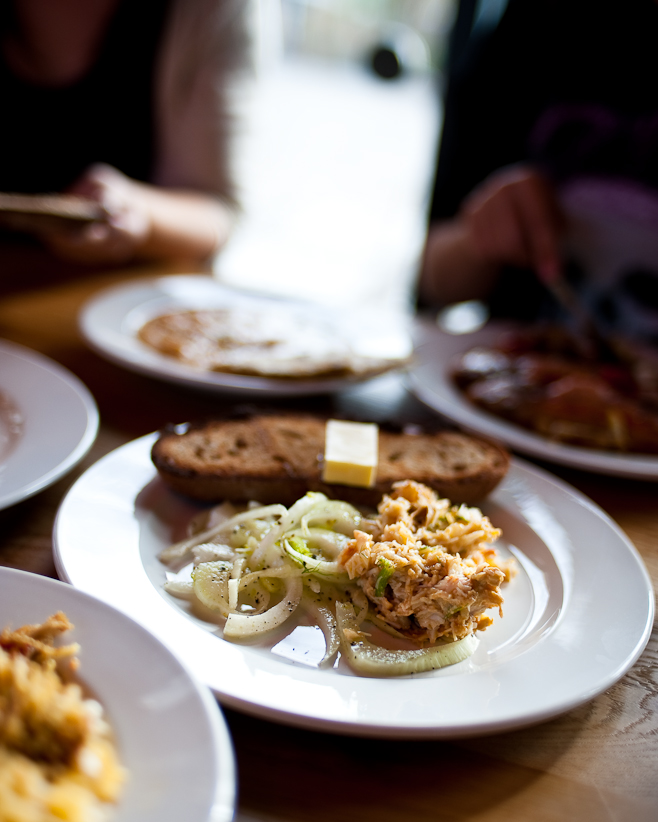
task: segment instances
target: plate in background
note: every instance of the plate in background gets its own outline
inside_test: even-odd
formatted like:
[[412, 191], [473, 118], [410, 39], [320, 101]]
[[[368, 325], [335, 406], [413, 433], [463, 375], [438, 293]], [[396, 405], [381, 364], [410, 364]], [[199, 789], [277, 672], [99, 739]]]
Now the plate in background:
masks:
[[456, 357], [473, 347], [481, 345], [486, 346], [494, 344], [506, 326], [491, 322], [474, 333], [450, 334], [431, 322], [420, 321], [416, 324], [414, 360], [407, 377], [409, 386], [415, 395], [425, 404], [465, 430], [500, 441], [519, 453], [582, 470], [621, 477], [644, 480], [658, 480], [658, 456], [618, 453], [575, 446], [556, 442], [492, 414], [470, 403], [451, 379], [451, 367]]
[[257, 397], [300, 396], [335, 392], [377, 377], [304, 378], [290, 379], [262, 377], [196, 369], [150, 348], [137, 337], [137, 332], [145, 322], [159, 315], [182, 310], [223, 308], [233, 306], [292, 313], [302, 311], [317, 318], [319, 323], [335, 325], [337, 334], [354, 333], [355, 344], [360, 353], [371, 356], [391, 356], [399, 359], [402, 367], [411, 351], [411, 339], [404, 322], [398, 316], [395, 322], [384, 323], [380, 314], [369, 316], [361, 311], [352, 324], [347, 321], [344, 313], [309, 302], [295, 301], [280, 297], [260, 295], [227, 287], [208, 275], [174, 275], [165, 277], [143, 279], [107, 289], [89, 301], [80, 314], [79, 322], [81, 331], [89, 346], [98, 353], [118, 365], [148, 376], [203, 390], [244, 394]]
[[0, 393], [2, 400], [0, 407], [0, 509], [6, 508], [35, 494], [54, 483], [75, 467], [89, 451], [97, 436], [99, 423], [98, 411], [92, 395], [79, 379], [59, 364], [37, 352], [11, 342], [0, 340]]

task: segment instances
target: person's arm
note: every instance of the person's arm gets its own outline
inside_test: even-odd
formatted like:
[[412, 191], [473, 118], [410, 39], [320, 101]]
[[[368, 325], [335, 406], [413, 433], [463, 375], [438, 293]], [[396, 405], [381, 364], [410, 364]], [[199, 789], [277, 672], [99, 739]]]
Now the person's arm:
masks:
[[438, 306], [485, 297], [492, 287], [497, 275], [497, 268], [484, 265], [479, 258], [471, 241], [467, 228], [459, 218], [432, 224], [429, 229], [424, 250], [419, 285], [419, 293], [424, 303]]
[[544, 283], [554, 279], [560, 275], [560, 239], [563, 223], [552, 186], [544, 176], [530, 166], [520, 165], [500, 170], [490, 176], [465, 199], [456, 218], [432, 224], [428, 232], [419, 287], [422, 298], [428, 302], [443, 305], [468, 299], [486, 298], [502, 266], [509, 265], [532, 269]]
[[90, 168], [70, 190], [101, 203], [106, 213], [106, 220], [82, 226], [74, 226], [66, 232], [59, 231], [42, 235], [43, 244], [58, 258], [85, 264], [120, 264], [135, 259], [180, 259], [206, 261], [226, 242], [233, 219], [231, 208], [218, 198], [200, 191], [162, 188], [130, 179], [114, 168], [106, 165], [97, 165]]
[[242, 106], [242, 97], [249, 72], [251, 52], [247, 21], [249, 5], [240, 0], [171, 0], [170, 14], [156, 68], [155, 113], [157, 136], [152, 182], [164, 188], [194, 190], [214, 195], [231, 206], [237, 205], [234, 176], [233, 147], [235, 136], [235, 119]]
[[[520, 0], [509, 0], [497, 24], [477, 10], [501, 5], [477, 3], [472, 19], [465, 14], [471, 2], [460, 3], [460, 15], [465, 15], [461, 29], [453, 34], [449, 72], [445, 80], [444, 115], [431, 202], [425, 252], [418, 285], [420, 302], [441, 305], [472, 298], [486, 298], [494, 288], [501, 266], [527, 265], [529, 256], [526, 241], [535, 239], [535, 232], [525, 230], [539, 221], [539, 238], [547, 233], [540, 226], [550, 226], [548, 245], [553, 248], [554, 217], [536, 219], [523, 213], [525, 200], [544, 202], [538, 176], [530, 164], [535, 153], [528, 138], [545, 104], [545, 90], [554, 73], [547, 59], [544, 32], [550, 30], [554, 0], [537, 0], [531, 4]], [[520, 179], [527, 170], [529, 179], [523, 184]], [[544, 255], [552, 259], [553, 251]]]
[[139, 195], [150, 218], [150, 229], [137, 255], [145, 258], [182, 257], [206, 260], [224, 246], [230, 234], [234, 219], [234, 211], [218, 198], [202, 192], [159, 188], [143, 184], [138, 184]]
[[73, 187], [74, 191], [102, 202], [108, 220], [65, 235], [47, 237], [45, 242], [57, 257], [92, 264], [123, 263], [135, 259], [183, 258], [205, 262], [224, 246], [238, 211], [232, 177], [231, 159], [232, 121], [229, 103], [231, 85], [248, 63], [249, 45], [246, 30], [245, 6], [241, 0], [172, 0], [155, 70], [155, 114], [156, 134], [153, 177], [149, 183], [138, 182], [107, 165], [92, 166]]

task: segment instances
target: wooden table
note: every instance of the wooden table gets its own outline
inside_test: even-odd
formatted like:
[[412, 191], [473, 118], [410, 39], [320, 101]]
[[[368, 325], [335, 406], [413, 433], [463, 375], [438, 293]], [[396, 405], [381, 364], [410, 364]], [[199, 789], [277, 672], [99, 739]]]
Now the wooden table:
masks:
[[[655, 629], [649, 645], [632, 670], [617, 684], [595, 700], [555, 720], [525, 730], [456, 742], [398, 742], [374, 741], [289, 728], [226, 710], [235, 745], [239, 772], [239, 821], [388, 822], [427, 820], [494, 822], [554, 822], [568, 820], [600, 822], [650, 822], [658, 819], [658, 643]], [[87, 458], [69, 475], [37, 496], [0, 512], [0, 564], [54, 577], [51, 534], [58, 505], [75, 479], [103, 454], [170, 421], [181, 421], [213, 412], [216, 398], [138, 376], [104, 361], [85, 347], [76, 328], [77, 311], [97, 290], [135, 277], [185, 271], [185, 266], [166, 269], [141, 269], [69, 277], [55, 285], [43, 279], [14, 281], [0, 298], [0, 336], [50, 356], [79, 376], [95, 396], [101, 415], [100, 435]], [[545, 466], [592, 498], [622, 527], [641, 553], [654, 583], [658, 584], [658, 485], [592, 475], [553, 466]], [[356, 389], [332, 401], [340, 410], [370, 410], [373, 420], [393, 412], [405, 419], [422, 419], [427, 412], [400, 388]], [[311, 400], [306, 405], [326, 408], [327, 400]], [[614, 596], [611, 592], [611, 615], [614, 619]]]

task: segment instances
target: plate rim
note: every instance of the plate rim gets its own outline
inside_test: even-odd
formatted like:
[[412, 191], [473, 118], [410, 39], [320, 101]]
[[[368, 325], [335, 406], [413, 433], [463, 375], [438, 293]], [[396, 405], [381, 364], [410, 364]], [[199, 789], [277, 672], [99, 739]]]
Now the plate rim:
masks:
[[[612, 686], [633, 666], [644, 650], [650, 638], [653, 623], [654, 605], [653, 585], [641, 555], [628, 537], [607, 513], [583, 493], [544, 469], [518, 458], [512, 458], [512, 469], [535, 476], [540, 482], [548, 482], [561, 493], [571, 496], [575, 502], [598, 518], [623, 546], [634, 562], [642, 583], [642, 597], [644, 620], [641, 635], [635, 638], [632, 650], [624, 659], [624, 664], [612, 670], [585, 694], [581, 692], [573, 695], [571, 699], [529, 714], [520, 714], [513, 718], [494, 719], [474, 725], [455, 726], [395, 724], [377, 724], [359, 719], [355, 721], [297, 714], [291, 711], [257, 703], [252, 699], [242, 699], [238, 695], [219, 689], [212, 683], [207, 683], [221, 703], [230, 708], [261, 718], [284, 724], [325, 732], [375, 738], [434, 739], [452, 739], [486, 735], [533, 725], [564, 713], [592, 699]], [[58, 533], [65, 513], [66, 497], [58, 512], [53, 532], [54, 554], [57, 571], [64, 578], [75, 584], [76, 573], [72, 574], [62, 556], [62, 544]], [[107, 459], [123, 449], [137, 448], [148, 454], [157, 432], [125, 444], [103, 458]], [[176, 612], [163, 597], [162, 602], [168, 611]], [[75, 493], [74, 485], [67, 497]], [[84, 474], [76, 484], [84, 482]]]
[[410, 390], [424, 405], [470, 433], [495, 439], [516, 452], [552, 463], [595, 473], [632, 479], [653, 481], [658, 479], [658, 455], [622, 454], [552, 442], [534, 432], [525, 429], [476, 407], [463, 398], [456, 388], [451, 387], [443, 368], [438, 382], [439, 388], [429, 387], [423, 379], [423, 369], [431, 368], [431, 364], [421, 361], [420, 350], [433, 344], [426, 336], [437, 339], [464, 340], [463, 352], [470, 347], [468, 341], [483, 338], [489, 339], [510, 327], [510, 323], [492, 321], [483, 328], [472, 333], [454, 334], [444, 331], [428, 318], [418, 318], [415, 323], [416, 336], [422, 335], [420, 340], [415, 339], [414, 360], [404, 377]]
[[[328, 394], [361, 385], [401, 369], [397, 368], [362, 378], [358, 376], [320, 379], [278, 379], [225, 372], [210, 372], [198, 371], [153, 352], [145, 352], [142, 357], [136, 352], [126, 352], [117, 345], [108, 344], [107, 340], [98, 332], [98, 323], [93, 319], [99, 310], [112, 305], [114, 301], [149, 287], [154, 289], [153, 297], [158, 296], [157, 285], [162, 282], [185, 282], [211, 284], [220, 291], [261, 302], [265, 300], [289, 304], [318, 305], [308, 300], [295, 300], [290, 297], [251, 291], [223, 283], [212, 274], [173, 274], [145, 277], [109, 286], [97, 293], [83, 305], [78, 315], [78, 328], [86, 343], [94, 352], [119, 366], [152, 378], [209, 392], [242, 394], [259, 397], [295, 397]], [[138, 308], [142, 303], [135, 303], [130, 310]]]
[[[89, 452], [97, 438], [100, 424], [100, 416], [98, 407], [92, 394], [83, 382], [67, 368], [44, 354], [9, 340], [0, 339], [0, 357], [10, 356], [20, 360], [32, 367], [43, 368], [56, 378], [80, 401], [86, 416], [85, 426], [75, 447], [67, 457], [26, 483], [10, 492], [4, 492], [0, 488], [0, 511], [25, 500], [48, 488], [75, 468]], [[11, 387], [6, 387], [3, 383], [0, 387], [4, 391], [13, 399]]]
[[[237, 768], [235, 752], [227, 723], [222, 711], [208, 688], [183, 664], [178, 655], [151, 631], [120, 609], [105, 601], [62, 580], [15, 568], [0, 565], [0, 587], [6, 578], [10, 583], [29, 588], [43, 586], [59, 590], [63, 598], [79, 599], [101, 613], [113, 613], [113, 619], [118, 619], [130, 627], [131, 631], [138, 630], [150, 645], [168, 658], [185, 678], [196, 699], [211, 732], [213, 751], [217, 760], [217, 770], [212, 788], [212, 803], [203, 819], [199, 818], [197, 822], [233, 822], [237, 804]], [[109, 699], [98, 692], [98, 697], [109, 712], [116, 713]], [[120, 812], [114, 811], [112, 817], [121, 822]], [[67, 611], [65, 601], [61, 610]]]

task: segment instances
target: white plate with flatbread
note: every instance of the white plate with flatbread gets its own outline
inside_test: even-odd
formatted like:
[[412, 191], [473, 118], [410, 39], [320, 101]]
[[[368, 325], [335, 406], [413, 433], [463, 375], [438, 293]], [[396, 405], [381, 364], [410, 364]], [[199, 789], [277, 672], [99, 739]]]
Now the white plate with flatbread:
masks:
[[[649, 638], [653, 619], [653, 595], [650, 580], [637, 551], [616, 524], [589, 499], [548, 473], [515, 459], [506, 478], [481, 507], [503, 534], [499, 553], [517, 559], [518, 574], [504, 590], [504, 615], [482, 634], [474, 654], [463, 662], [440, 670], [405, 677], [371, 678], [355, 675], [341, 660], [332, 668], [317, 667], [325, 648], [322, 632], [313, 624], [283, 625], [281, 634], [255, 646], [224, 641], [219, 625], [194, 615], [186, 601], [172, 597], [164, 589], [168, 569], [158, 559], [159, 552], [185, 535], [185, 526], [200, 507], [169, 492], [157, 474], [149, 456], [156, 435], [149, 435], [122, 446], [96, 463], [75, 483], [58, 511], [54, 533], [56, 567], [61, 577], [128, 614], [173, 649], [198, 677], [208, 685], [224, 705], [268, 719], [308, 728], [374, 737], [445, 738], [496, 732], [532, 724], [566, 712], [611, 687], [637, 660]], [[610, 600], [610, 579], [615, 579], [613, 607]]]
[[[369, 312], [363, 307], [340, 311], [313, 303], [256, 294], [224, 286], [210, 275], [173, 275], [165, 277], [143, 279], [110, 288], [95, 296], [82, 310], [79, 321], [81, 331], [88, 345], [102, 356], [128, 369], [159, 379], [203, 390], [244, 394], [261, 397], [310, 395], [335, 392], [405, 365], [411, 352], [411, 339], [407, 321], [402, 317], [389, 318]], [[336, 349], [353, 356], [361, 369], [358, 373], [320, 376], [262, 376], [257, 373], [235, 373], [196, 367], [160, 352], [139, 339], [139, 331], [148, 322], [158, 317], [178, 312], [214, 310], [239, 312], [239, 316], [261, 318], [265, 324], [288, 329], [286, 351], [296, 337], [288, 331], [296, 328], [299, 342], [303, 349], [305, 336], [312, 337], [312, 351], [299, 354], [299, 361], [312, 370], [314, 359], [322, 369], [325, 345], [335, 355]], [[258, 357], [268, 357], [266, 344], [254, 357], [252, 364], [259, 368]], [[262, 362], [264, 374], [272, 363]], [[296, 369], [292, 361], [291, 373]]]

